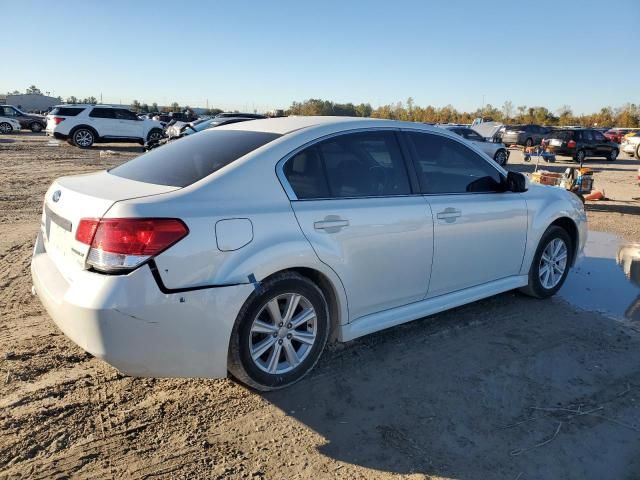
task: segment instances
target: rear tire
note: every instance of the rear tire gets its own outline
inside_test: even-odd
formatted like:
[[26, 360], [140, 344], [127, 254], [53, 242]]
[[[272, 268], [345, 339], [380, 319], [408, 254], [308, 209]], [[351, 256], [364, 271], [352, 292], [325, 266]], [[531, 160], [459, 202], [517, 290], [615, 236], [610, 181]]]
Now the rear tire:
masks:
[[[264, 281], [249, 297], [238, 314], [231, 336], [228, 355], [228, 369], [232, 376], [240, 382], [257, 390], [268, 391], [286, 387], [302, 379], [317, 363], [326, 344], [329, 332], [329, 321], [328, 306], [322, 291], [309, 279], [295, 272], [282, 272]], [[293, 310], [287, 315], [288, 308], [295, 304]], [[296, 318], [302, 323], [295, 325]]]
[[525, 147], [532, 147], [533, 145], [533, 139], [531, 138], [527, 138], [525, 142]]
[[73, 132], [72, 138], [73, 144], [80, 148], [90, 148], [95, 141], [95, 133], [87, 128], [79, 128]]
[[12, 125], [7, 122], [3, 122], [1, 123], [0, 124], [0, 133], [3, 134], [10, 134], [13, 132], [13, 128]]
[[523, 294], [537, 298], [547, 298], [555, 294], [562, 286], [569, 271], [572, 260], [573, 245], [570, 237], [566, 230], [558, 226], [551, 225], [542, 236], [530, 267], [528, 285], [520, 289]]
[[38, 133], [42, 131], [43, 129], [42, 125], [40, 123], [34, 122], [30, 125], [31, 132]]

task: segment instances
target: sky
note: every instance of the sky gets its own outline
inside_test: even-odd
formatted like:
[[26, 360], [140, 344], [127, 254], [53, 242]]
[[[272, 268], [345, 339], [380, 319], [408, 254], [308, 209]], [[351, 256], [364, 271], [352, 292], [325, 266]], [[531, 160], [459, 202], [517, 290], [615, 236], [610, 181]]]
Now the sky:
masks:
[[594, 1], [590, 0], [490, 1], [454, 0], [442, 1], [410, 0], [232, 1], [94, 0], [49, 2], [24, 0], [2, 2], [3, 67], [0, 76], [0, 92], [26, 89], [31, 84], [62, 98], [95, 96], [106, 103], [155, 102], [161, 105], [176, 101], [182, 105], [264, 111], [275, 108], [286, 108], [293, 102], [315, 97], [340, 102], [371, 103], [374, 107], [413, 98], [416, 105], [453, 106], [460, 110], [474, 110], [488, 103], [498, 107], [508, 100], [517, 105], [546, 106], [552, 110], [569, 104], [575, 113], [589, 113], [607, 105], [640, 104], [640, 0]]

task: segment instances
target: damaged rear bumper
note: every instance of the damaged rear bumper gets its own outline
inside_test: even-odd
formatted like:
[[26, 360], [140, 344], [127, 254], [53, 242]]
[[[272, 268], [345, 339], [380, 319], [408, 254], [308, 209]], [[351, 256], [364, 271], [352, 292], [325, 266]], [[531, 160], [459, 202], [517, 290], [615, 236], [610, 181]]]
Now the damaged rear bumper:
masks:
[[34, 290], [56, 325], [73, 341], [86, 351], [105, 361], [124, 373], [135, 376], [223, 378], [227, 373], [227, 355], [230, 335], [238, 312], [254, 287], [248, 284], [167, 294], [160, 291], [149, 267], [144, 266], [126, 275], [105, 275], [87, 271], [78, 271], [71, 280], [64, 277], [44, 249], [39, 237], [32, 260], [31, 268]]

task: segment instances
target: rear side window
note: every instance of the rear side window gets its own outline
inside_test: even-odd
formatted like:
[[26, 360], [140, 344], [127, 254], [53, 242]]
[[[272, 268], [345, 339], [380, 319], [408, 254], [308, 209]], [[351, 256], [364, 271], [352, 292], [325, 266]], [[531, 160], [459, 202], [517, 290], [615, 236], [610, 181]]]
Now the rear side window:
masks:
[[498, 171], [472, 150], [459, 142], [439, 135], [432, 134], [411, 132], [408, 136], [417, 162], [416, 166], [422, 193], [429, 194], [451, 194], [489, 192], [501, 191], [501, 177]]
[[211, 174], [254, 150], [281, 136], [273, 133], [231, 130], [217, 130], [213, 129], [198, 134], [188, 136], [180, 140], [155, 149], [109, 171], [113, 175], [138, 181], [155, 184], [180, 187], [185, 187]]
[[384, 132], [367, 132], [341, 135], [321, 142], [305, 150], [293, 157], [285, 164], [283, 171], [296, 195], [300, 199], [323, 198], [343, 198], [406, 195], [411, 193], [405, 162], [394, 132]]
[[49, 113], [52, 115], [67, 116], [71, 117], [72, 116], [76, 116], [85, 109], [83, 108], [61, 107], [56, 107]]
[[100, 118], [111, 119], [115, 118], [114, 109], [112, 108], [103, 108], [97, 107], [99, 108], [93, 108], [93, 109], [89, 115], [90, 117], [95, 118]]

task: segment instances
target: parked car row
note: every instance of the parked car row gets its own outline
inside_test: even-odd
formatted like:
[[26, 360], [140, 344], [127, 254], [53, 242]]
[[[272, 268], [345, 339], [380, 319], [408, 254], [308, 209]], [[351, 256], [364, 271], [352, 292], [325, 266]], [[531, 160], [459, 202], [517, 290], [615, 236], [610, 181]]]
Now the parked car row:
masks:
[[44, 116], [22, 112], [19, 108], [11, 105], [0, 105], [0, 133], [6, 134], [25, 129], [30, 130], [33, 132], [41, 132], [46, 126], [46, 120]]

